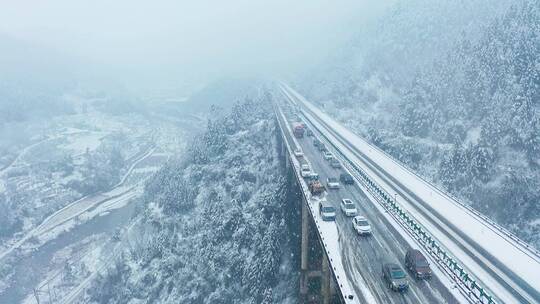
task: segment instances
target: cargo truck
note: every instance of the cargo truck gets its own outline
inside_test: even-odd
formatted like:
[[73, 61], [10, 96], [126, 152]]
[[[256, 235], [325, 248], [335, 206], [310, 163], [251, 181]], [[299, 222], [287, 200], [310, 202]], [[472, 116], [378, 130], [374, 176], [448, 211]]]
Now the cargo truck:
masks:
[[294, 123], [293, 126], [293, 133], [296, 138], [303, 138], [305, 129], [304, 125], [301, 123]]

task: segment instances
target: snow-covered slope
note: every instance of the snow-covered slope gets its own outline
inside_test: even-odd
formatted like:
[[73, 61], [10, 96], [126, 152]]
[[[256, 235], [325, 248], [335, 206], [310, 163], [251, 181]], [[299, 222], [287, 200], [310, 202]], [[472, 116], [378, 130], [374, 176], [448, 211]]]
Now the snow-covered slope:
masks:
[[146, 206], [139, 244], [125, 250], [123, 258], [109, 274], [98, 281], [88, 294], [91, 301], [102, 303], [136, 303], [140, 300], [147, 303], [295, 303], [296, 280], [291, 259], [293, 234], [287, 226], [295, 212], [293, 204], [287, 204], [285, 179], [280, 168], [276, 145], [276, 128], [270, 101], [267, 96], [257, 101], [247, 101], [234, 106], [230, 114], [209, 121], [207, 130], [193, 142], [186, 156], [171, 162], [161, 170], [147, 186], [145, 198]]
[[523, 0], [510, 3], [506, 1], [419, 1], [404, 6], [398, 6], [379, 23], [364, 32], [357, 41], [353, 42], [318, 76], [310, 75], [310, 80], [302, 82], [303, 91], [320, 104], [326, 111], [375, 144], [427, 178], [437, 183], [504, 225], [523, 238], [539, 246], [540, 192], [540, 174], [538, 157], [540, 150], [540, 62], [540, 10], [538, 1]]

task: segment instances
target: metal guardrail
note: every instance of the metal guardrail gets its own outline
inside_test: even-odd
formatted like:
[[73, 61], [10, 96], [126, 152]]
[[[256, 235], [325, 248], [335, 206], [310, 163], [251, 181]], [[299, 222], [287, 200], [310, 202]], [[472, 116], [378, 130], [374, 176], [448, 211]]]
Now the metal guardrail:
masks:
[[368, 143], [370, 147], [376, 150], [380, 153], [382, 153], [397, 165], [401, 167], [405, 170], [414, 175], [423, 182], [427, 184], [435, 191], [446, 197], [450, 198], [452, 202], [458, 205], [478, 217], [488, 225], [484, 225], [495, 232], [494, 229], [503, 234], [517, 243], [526, 248], [540, 260], [540, 251], [523, 240], [505, 228], [495, 222], [488, 217], [469, 205], [462, 202], [461, 199], [443, 189], [433, 183], [426, 178], [407, 166], [407, 165], [394, 157], [385, 151], [374, 145]]
[[[429, 233], [426, 229], [409, 215], [392, 197], [367, 175], [364, 171], [351, 161], [346, 158], [339, 148], [335, 146], [331, 140], [325, 136], [323, 132], [310, 121], [310, 124], [324, 137], [326, 142], [333, 147], [335, 154], [340, 156], [341, 161], [372, 195], [383, 208], [389, 212], [397, 221], [434, 259], [441, 267], [458, 285], [463, 294], [473, 303], [496, 304], [494, 297], [478, 284], [474, 277], [465, 270]], [[304, 116], [308, 121], [308, 118]]]
[[[423, 182], [429, 185], [435, 191], [451, 199], [452, 202], [465, 209], [479, 218], [486, 224], [485, 226], [497, 233], [496, 230], [505, 236], [522, 246], [528, 250], [540, 260], [540, 250], [537, 249], [521, 239], [517, 236], [505, 228], [501, 226], [486, 216], [469, 205], [465, 204], [458, 198], [452, 194], [444, 190], [438, 188], [438, 186], [434, 184], [418, 173], [411, 169], [404, 163], [396, 159], [385, 151], [376, 146], [366, 142], [370, 147], [385, 155], [387, 157], [393, 162], [407, 171], [413, 174]], [[528, 254], [528, 253], [521, 250], [525, 253]]]

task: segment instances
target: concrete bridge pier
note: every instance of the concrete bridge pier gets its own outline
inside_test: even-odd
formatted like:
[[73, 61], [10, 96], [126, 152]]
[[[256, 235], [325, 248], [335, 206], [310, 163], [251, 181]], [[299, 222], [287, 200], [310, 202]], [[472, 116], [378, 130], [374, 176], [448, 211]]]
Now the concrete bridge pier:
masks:
[[301, 266], [300, 289], [300, 293], [302, 297], [306, 297], [308, 293], [308, 286], [309, 274], [308, 276], [309, 269], [308, 265], [309, 249], [309, 211], [306, 204], [301, 199], [301, 206], [302, 204], [301, 213]]
[[[330, 263], [322, 245], [318, 240], [313, 241], [310, 237], [311, 230], [315, 227], [306, 203], [302, 198], [301, 202], [302, 206], [301, 211], [301, 264], [300, 287], [300, 295], [301, 303], [328, 304], [341, 302], [334, 302], [334, 297], [336, 288], [334, 279], [330, 267]], [[318, 250], [311, 249], [314, 245]]]
[[323, 253], [321, 267], [322, 272], [321, 279], [321, 293], [322, 303], [325, 304], [330, 304], [331, 302], [332, 296], [331, 289], [332, 279], [330, 271], [330, 267], [328, 259], [326, 254]]
[[[336, 286], [327, 256], [321, 243], [317, 236], [315, 229], [315, 224], [309, 210], [305, 195], [298, 200], [301, 205], [301, 237], [300, 276], [299, 297], [300, 303], [319, 304], [342, 303], [339, 301], [335, 301]], [[286, 145], [284, 135], [278, 137], [279, 151], [284, 160], [285, 170], [292, 185], [298, 187], [299, 191], [302, 191], [298, 184], [299, 182], [294, 171], [294, 167]]]

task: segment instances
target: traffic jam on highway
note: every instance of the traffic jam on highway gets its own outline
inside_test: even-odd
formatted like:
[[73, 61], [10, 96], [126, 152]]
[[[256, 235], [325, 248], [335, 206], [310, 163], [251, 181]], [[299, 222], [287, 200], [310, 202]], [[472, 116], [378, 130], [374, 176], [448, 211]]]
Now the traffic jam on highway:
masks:
[[[327, 221], [336, 221], [337, 212], [341, 212], [357, 234], [361, 237], [370, 237], [374, 231], [367, 217], [360, 212], [356, 202], [351, 197], [342, 197], [340, 189], [344, 187], [350, 187], [355, 185], [355, 179], [342, 167], [341, 163], [327, 147], [299, 117], [296, 122], [292, 122], [292, 132], [297, 141], [301, 141], [305, 144], [313, 145], [315, 149], [334, 172], [334, 176], [328, 176], [323, 180], [313, 167], [299, 144], [294, 151], [294, 155], [301, 164], [300, 171], [301, 176], [306, 182], [311, 195], [319, 197], [318, 211], [322, 220]], [[403, 263], [406, 269], [402, 268], [400, 264], [390, 261], [386, 261], [381, 264], [382, 279], [388, 288], [397, 292], [406, 292], [409, 288], [409, 275], [416, 280], [430, 279], [432, 275], [429, 263], [421, 251], [410, 247], [403, 258]], [[340, 202], [327, 200], [325, 194], [330, 191], [338, 194]]]

